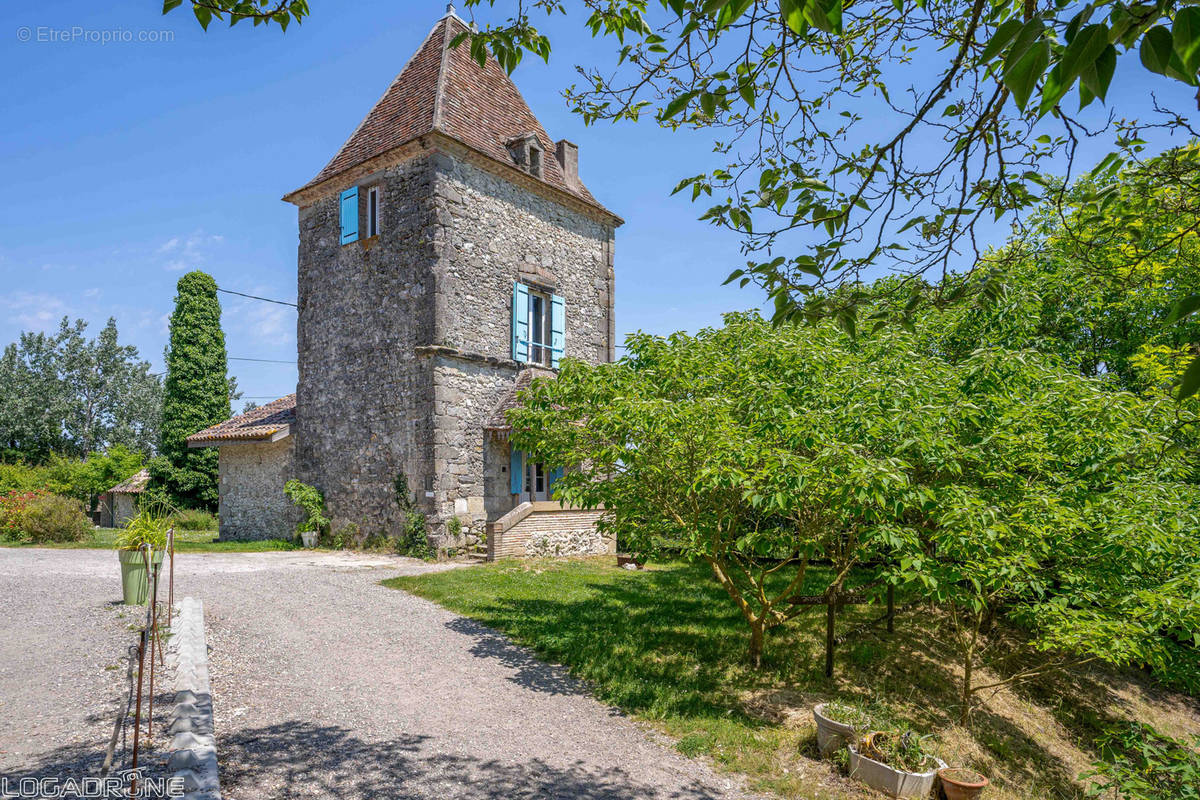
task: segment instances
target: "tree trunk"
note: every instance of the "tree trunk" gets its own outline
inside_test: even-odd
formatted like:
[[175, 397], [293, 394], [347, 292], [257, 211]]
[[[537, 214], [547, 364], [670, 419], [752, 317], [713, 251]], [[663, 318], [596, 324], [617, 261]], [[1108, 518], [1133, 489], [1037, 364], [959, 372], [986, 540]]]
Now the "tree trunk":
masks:
[[969, 723], [972, 689], [973, 653], [968, 653], [964, 661], [964, 675], [961, 690], [961, 709], [959, 723], [964, 727], [969, 727]]
[[763, 651], [765, 642], [765, 620], [762, 618], [750, 619], [751, 634], [749, 654], [752, 665], [756, 670], [761, 668]]

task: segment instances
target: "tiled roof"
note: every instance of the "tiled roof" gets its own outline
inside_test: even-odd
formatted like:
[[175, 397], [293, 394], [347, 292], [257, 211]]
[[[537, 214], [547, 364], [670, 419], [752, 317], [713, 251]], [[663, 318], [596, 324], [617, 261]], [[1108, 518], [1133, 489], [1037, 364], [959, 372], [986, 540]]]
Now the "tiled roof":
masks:
[[147, 469], [142, 470], [106, 491], [113, 493], [142, 493], [151, 479]]
[[529, 367], [518, 372], [513, 384], [501, 399], [484, 424], [484, 430], [500, 432], [506, 432], [512, 430], [506, 416], [506, 412], [521, 405], [518, 396], [519, 392], [529, 387], [534, 379], [540, 377], [553, 377], [556, 373], [551, 370], [534, 367]]
[[384, 94], [329, 163], [301, 191], [426, 134], [439, 132], [509, 166], [515, 164], [506, 143], [530, 133], [535, 134], [544, 148], [542, 181], [604, 210], [581, 182], [569, 183], [555, 155], [555, 142], [540, 124], [507, 74], [491, 55], [483, 68], [471, 58], [467, 40], [456, 47], [448, 46], [457, 35], [468, 30], [466, 24], [451, 11], [439, 21]]
[[268, 439], [295, 423], [296, 394], [291, 394], [249, 411], [187, 437], [188, 444], [195, 446], [210, 444]]

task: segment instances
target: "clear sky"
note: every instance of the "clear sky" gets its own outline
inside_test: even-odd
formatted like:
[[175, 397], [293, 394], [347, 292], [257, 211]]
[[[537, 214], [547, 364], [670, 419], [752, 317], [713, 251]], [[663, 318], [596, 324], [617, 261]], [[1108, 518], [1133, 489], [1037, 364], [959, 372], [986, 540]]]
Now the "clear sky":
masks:
[[[161, 17], [158, 3], [9, 2], [0, 7], [0, 113], [0, 164], [4, 189], [0, 211], [0, 346], [15, 339], [21, 330], [55, 328], [63, 314], [90, 321], [92, 334], [112, 315], [122, 335], [160, 370], [175, 282], [184, 270], [201, 269], [214, 275], [222, 288], [288, 300], [296, 298], [296, 209], [278, 198], [308, 181], [339, 148], [443, 13], [445, 2], [312, 0], [312, 17], [284, 33], [242, 24], [231, 30], [217, 23], [205, 34], [185, 8]], [[598, 199], [628, 221], [617, 233], [617, 314], [619, 335], [638, 329], [661, 333], [719, 322], [721, 312], [758, 305], [759, 292], [719, 286], [729, 271], [743, 263], [736, 238], [696, 220], [701, 209], [668, 193], [681, 177], [698, 173], [713, 162], [706, 134], [661, 131], [651, 124], [587, 127], [567, 110], [560, 91], [575, 80], [574, 64], [609, 64], [613, 45], [592, 39], [577, 21], [558, 20], [548, 26], [556, 49], [549, 65], [527, 57], [513, 78], [551, 136], [579, 143], [581, 176]], [[295, 360], [295, 315], [291, 308], [221, 295], [230, 357]], [[230, 361], [244, 394], [261, 402], [295, 390], [294, 365]], [[1116, 96], [1145, 103], [1145, 87], [1127, 83], [1114, 88]], [[1193, 104], [1185, 86], [1166, 99]]]

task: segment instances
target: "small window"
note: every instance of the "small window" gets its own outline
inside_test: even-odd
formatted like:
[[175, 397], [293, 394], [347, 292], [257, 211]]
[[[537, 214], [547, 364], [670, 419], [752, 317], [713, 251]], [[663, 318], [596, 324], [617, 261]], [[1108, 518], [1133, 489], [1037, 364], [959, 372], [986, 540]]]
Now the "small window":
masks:
[[379, 187], [372, 187], [367, 191], [366, 225], [367, 237], [372, 237], [378, 235], [379, 229]]
[[535, 177], [541, 178], [543, 173], [542, 166], [542, 152], [540, 148], [536, 146], [535, 142], [531, 140], [529, 150], [529, 173]]

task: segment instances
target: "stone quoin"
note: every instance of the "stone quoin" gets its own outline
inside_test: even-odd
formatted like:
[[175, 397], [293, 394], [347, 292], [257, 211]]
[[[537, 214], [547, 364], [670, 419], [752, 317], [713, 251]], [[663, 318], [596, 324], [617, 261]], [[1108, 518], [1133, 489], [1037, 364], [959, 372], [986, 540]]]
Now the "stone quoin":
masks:
[[[309, 182], [283, 199], [298, 206], [298, 384], [295, 396], [272, 403], [290, 407], [286, 432], [256, 426], [256, 410], [192, 436], [189, 445], [220, 447], [221, 538], [262, 538], [294, 524], [294, 515], [262, 487], [295, 477], [322, 490], [334, 531], [350, 531], [359, 538], [397, 535], [403, 522], [393, 486], [401, 473], [430, 524], [430, 538], [442, 552], [475, 545], [494, 522], [525, 503], [547, 503], [562, 468], [541, 464], [510, 446], [504, 410], [517, 403], [516, 393], [535, 376], [552, 377], [562, 357], [597, 363], [614, 359], [614, 233], [623, 221], [596, 201], [579, 177], [579, 148], [572, 142], [552, 140], [494, 58], [482, 67], [451, 40], [469, 28], [450, 8], [331, 161]], [[574, 553], [612, 551], [612, 543], [577, 521], [567, 542], [552, 546]], [[259, 430], [250, 437], [230, 438], [239, 426]]]

